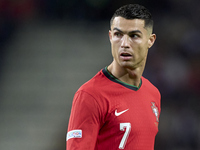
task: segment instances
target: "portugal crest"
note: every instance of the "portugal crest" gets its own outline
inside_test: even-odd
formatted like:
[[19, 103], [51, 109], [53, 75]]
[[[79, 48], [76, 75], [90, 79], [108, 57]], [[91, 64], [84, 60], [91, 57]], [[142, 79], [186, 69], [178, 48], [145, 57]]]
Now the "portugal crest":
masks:
[[151, 105], [152, 110], [155, 115], [157, 123], [158, 121], [159, 123], [159, 113], [158, 109], [155, 104], [155, 102], [151, 102], [152, 106]]

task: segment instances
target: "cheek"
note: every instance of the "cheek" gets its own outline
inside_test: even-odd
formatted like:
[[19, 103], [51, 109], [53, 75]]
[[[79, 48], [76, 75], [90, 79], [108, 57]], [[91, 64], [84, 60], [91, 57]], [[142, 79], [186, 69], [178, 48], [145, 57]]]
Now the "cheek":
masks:
[[120, 39], [119, 38], [113, 37], [112, 42], [113, 47], [118, 48], [120, 47]]
[[149, 45], [147, 43], [143, 43], [141, 42], [140, 44], [138, 43], [137, 47], [134, 48], [137, 49], [137, 52], [135, 52], [135, 57], [139, 59], [140, 58], [146, 57], [148, 50], [147, 46]]
[[115, 39], [117, 40], [113, 39], [112, 38], [111, 45], [112, 49], [112, 53], [116, 55], [116, 53], [117, 55], [120, 47], [120, 43], [119, 40]]
[[141, 59], [145, 59], [143, 58], [147, 57], [148, 51], [148, 49], [143, 47], [140, 52], [138, 57]]
[[112, 54], [115, 59], [117, 59], [118, 55], [118, 49], [116, 45], [114, 45], [116, 44], [112, 45]]
[[149, 47], [148, 41], [144, 41], [140, 43], [139, 44], [139, 49], [140, 49], [139, 53], [144, 54], [146, 54], [148, 50], [148, 45]]

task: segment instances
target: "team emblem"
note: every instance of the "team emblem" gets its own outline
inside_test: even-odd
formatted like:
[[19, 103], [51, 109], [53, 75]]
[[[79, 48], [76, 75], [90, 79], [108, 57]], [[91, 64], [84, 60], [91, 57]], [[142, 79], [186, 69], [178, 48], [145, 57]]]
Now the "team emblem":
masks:
[[152, 103], [151, 101], [152, 107], [151, 105], [152, 110], [156, 117], [156, 121], [159, 122], [159, 113], [158, 109], [153, 101]]

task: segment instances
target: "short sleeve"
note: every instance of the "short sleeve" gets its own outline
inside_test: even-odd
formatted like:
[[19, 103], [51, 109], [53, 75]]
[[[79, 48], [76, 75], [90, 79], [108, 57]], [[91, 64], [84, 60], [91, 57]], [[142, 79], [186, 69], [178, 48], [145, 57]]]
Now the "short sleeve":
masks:
[[68, 132], [66, 138], [67, 144], [66, 148], [68, 149], [66, 150], [83, 150], [81, 149], [87, 150], [94, 150], [95, 148], [98, 132], [99, 132], [100, 124], [101, 113], [100, 108], [96, 100], [93, 96], [86, 92], [82, 91], [79, 91], [75, 94], [74, 99], [72, 105], [71, 113], [68, 126]]

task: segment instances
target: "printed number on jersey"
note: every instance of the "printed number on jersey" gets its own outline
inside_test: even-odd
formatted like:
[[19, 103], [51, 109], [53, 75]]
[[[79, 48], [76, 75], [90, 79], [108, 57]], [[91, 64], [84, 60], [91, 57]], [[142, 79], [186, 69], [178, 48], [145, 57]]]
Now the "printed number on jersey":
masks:
[[129, 123], [120, 123], [120, 131], [125, 131], [125, 132], [119, 146], [119, 149], [124, 149], [125, 146], [129, 135], [131, 130], [131, 124]]

